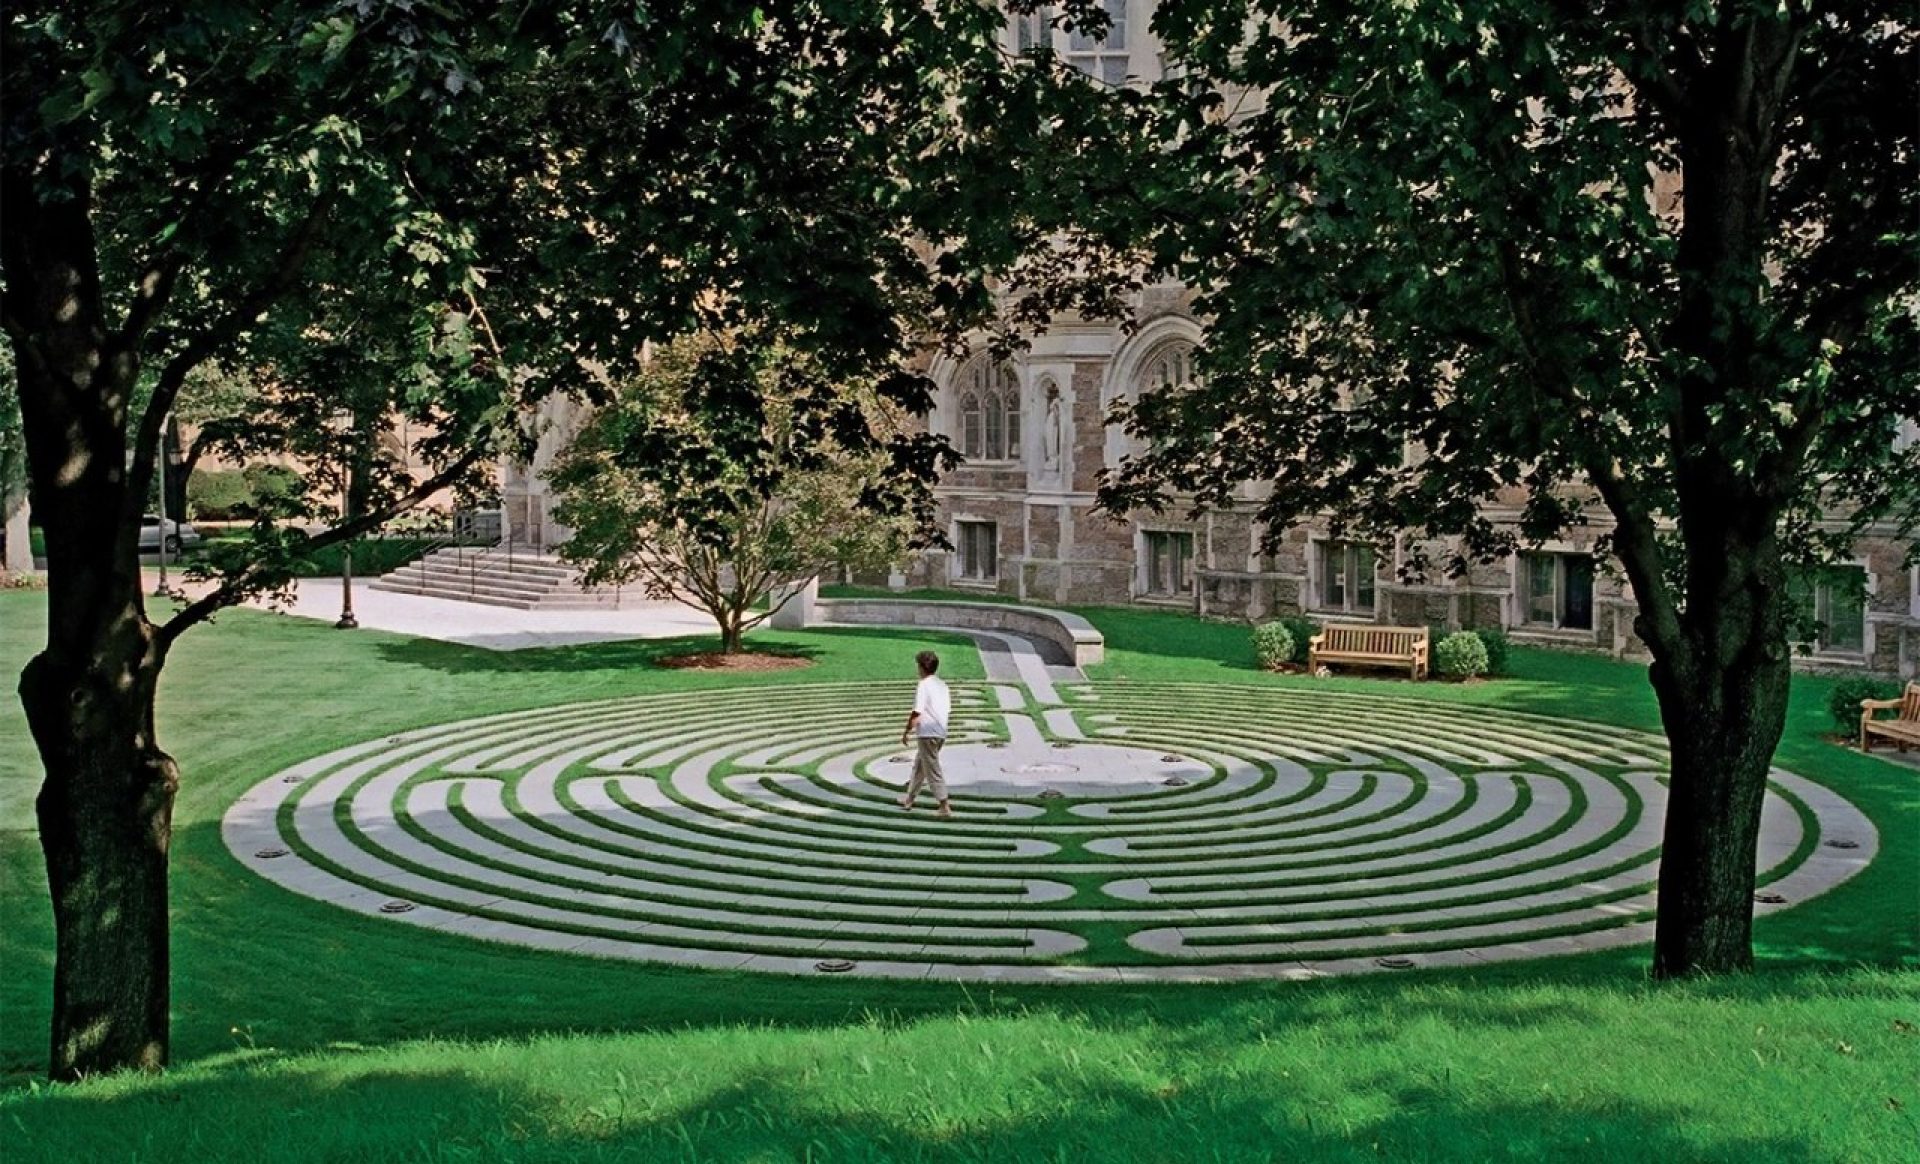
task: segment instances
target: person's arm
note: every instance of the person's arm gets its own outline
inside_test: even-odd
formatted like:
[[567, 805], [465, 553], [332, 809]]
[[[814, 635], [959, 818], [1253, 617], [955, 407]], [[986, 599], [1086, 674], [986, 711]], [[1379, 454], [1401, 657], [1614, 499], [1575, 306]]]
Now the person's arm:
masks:
[[906, 746], [920, 718], [920, 712], [916, 709], [909, 713], [901, 738], [902, 746]]

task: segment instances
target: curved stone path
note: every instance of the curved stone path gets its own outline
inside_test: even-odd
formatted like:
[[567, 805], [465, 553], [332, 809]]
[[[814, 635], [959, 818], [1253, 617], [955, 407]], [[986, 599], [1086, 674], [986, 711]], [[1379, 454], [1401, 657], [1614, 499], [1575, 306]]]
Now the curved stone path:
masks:
[[[910, 769], [894, 735], [911, 684], [819, 684], [647, 696], [493, 716], [410, 731], [336, 750], [274, 775], [245, 794], [224, 818], [225, 840], [243, 864], [296, 893], [452, 933], [585, 954], [747, 970], [1018, 981], [1198, 980], [1304, 976], [1566, 953], [1649, 940], [1664, 784], [1662, 740], [1616, 728], [1408, 698], [1285, 687], [991, 682], [955, 685], [955, 733], [945, 752], [957, 817], [902, 812], [893, 802]], [[1843, 881], [1873, 858], [1878, 834], [1859, 810], [1821, 785], [1778, 771], [1765, 809], [1760, 856], [1762, 911], [1790, 907]]]

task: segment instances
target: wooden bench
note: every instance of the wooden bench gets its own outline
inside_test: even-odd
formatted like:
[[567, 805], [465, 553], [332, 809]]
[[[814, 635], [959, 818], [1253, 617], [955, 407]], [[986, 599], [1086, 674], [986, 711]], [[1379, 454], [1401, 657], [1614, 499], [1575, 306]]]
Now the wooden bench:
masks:
[[1322, 665], [1337, 663], [1364, 666], [1407, 668], [1411, 679], [1420, 680], [1428, 674], [1429, 632], [1427, 628], [1365, 625], [1329, 625], [1310, 639], [1308, 665], [1310, 671], [1317, 672]]
[[[1902, 753], [1912, 746], [1920, 746], [1920, 681], [1908, 684], [1902, 697], [1888, 700], [1863, 700], [1861, 704], [1860, 751], [1870, 751], [1874, 737], [1883, 737], [1894, 741]], [[1875, 711], [1898, 709], [1893, 719], [1875, 720]]]

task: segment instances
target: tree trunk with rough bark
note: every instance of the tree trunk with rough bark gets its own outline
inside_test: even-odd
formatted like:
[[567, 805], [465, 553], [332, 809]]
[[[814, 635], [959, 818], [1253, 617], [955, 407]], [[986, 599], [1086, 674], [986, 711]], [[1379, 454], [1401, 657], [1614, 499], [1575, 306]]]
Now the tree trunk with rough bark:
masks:
[[131, 367], [73, 347], [60, 361], [65, 373], [39, 369], [22, 374], [35, 502], [46, 536], [49, 578], [48, 643], [20, 674], [19, 693], [46, 775], [36, 806], [55, 923], [56, 947], [49, 1075], [65, 1081], [122, 1068], [158, 1069], [167, 1061], [169, 1032], [168, 854], [178, 770], [158, 745], [154, 728], [154, 700], [165, 651], [144, 610], [133, 523], [120, 516], [128, 512], [126, 473], [118, 458], [93, 454], [86, 430], [112, 417], [114, 401], [124, 398]]
[[[1767, 207], [1780, 150], [1775, 132], [1800, 35], [1791, 20], [1752, 14], [1721, 26], [1714, 74], [1698, 83], [1676, 127], [1685, 193], [1677, 251], [1677, 306], [1663, 339], [1682, 358], [1669, 436], [1684, 581], [1673, 596], [1664, 633], [1648, 640], [1656, 658], [1650, 674], [1669, 741], [1671, 781], [1664, 833], [1653, 971], [1657, 978], [1740, 972], [1752, 968], [1752, 911], [1761, 811], [1773, 755], [1783, 731], [1791, 676], [1786, 571], [1779, 529], [1792, 483], [1771, 481], [1754, 467], [1757, 453], [1721, 417], [1773, 394], [1772, 370], [1761, 356], [1767, 315], [1760, 297], [1770, 225]], [[1666, 570], [1649, 560], [1635, 579], [1636, 595], [1667, 583]]]
[[1653, 971], [1660, 978], [1741, 972], [1752, 969], [1752, 917], [1760, 820], [1772, 759], [1784, 729], [1791, 679], [1791, 659], [1787, 630], [1790, 601], [1773, 515], [1751, 497], [1740, 504], [1728, 497], [1736, 517], [1713, 529], [1703, 523], [1688, 536], [1688, 601], [1666, 642], [1655, 642], [1651, 676], [1669, 743], [1670, 783], [1663, 839]]
[[20, 695], [47, 774], [36, 804], [55, 922], [56, 948], [49, 1072], [54, 1079], [70, 1080], [130, 1067], [152, 1071], [166, 1065], [169, 1045], [169, 928], [167, 883], [172, 811], [178, 781], [176, 765], [153, 741], [153, 698], [160, 668], [149, 625], [129, 608], [129, 647], [90, 661], [48, 651], [35, 658], [21, 675]]
[[1651, 673], [1663, 710], [1671, 754], [1669, 800], [1664, 829], [1653, 969], [1658, 978], [1745, 971], [1752, 968], [1752, 915], [1761, 810], [1774, 751], [1785, 723], [1790, 665], [1783, 653], [1779, 659], [1755, 658], [1683, 677], [1659, 663]]
[[84, 176], [68, 175], [65, 197], [43, 197], [40, 177], [10, 168], [5, 173], [8, 328], [16, 343], [32, 505], [44, 531], [49, 585], [47, 644], [21, 673], [18, 690], [46, 775], [35, 806], [49, 883], [56, 939], [49, 1075], [65, 1081], [125, 1068], [157, 1069], [167, 1062], [169, 1043], [169, 939], [167, 869], [177, 770], [154, 738], [154, 698], [166, 647], [145, 613], [137, 550], [138, 517], [148, 483], [128, 471], [129, 420], [140, 364], [128, 337], [105, 326], [93, 237], [90, 194]]

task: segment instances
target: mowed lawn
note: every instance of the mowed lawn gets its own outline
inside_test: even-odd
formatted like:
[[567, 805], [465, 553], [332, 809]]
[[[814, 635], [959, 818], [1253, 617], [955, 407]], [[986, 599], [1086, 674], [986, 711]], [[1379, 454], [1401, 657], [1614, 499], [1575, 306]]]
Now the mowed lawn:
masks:
[[[1910, 1161], [1920, 1156], [1920, 773], [1826, 743], [1825, 680], [1800, 682], [1780, 763], [1841, 790], [1879, 825], [1883, 848], [1875, 865], [1836, 891], [1759, 923], [1760, 970], [1745, 978], [1658, 985], [1647, 982], [1645, 949], [1469, 970], [1229, 986], [990, 988], [715, 973], [560, 956], [444, 936], [297, 898], [245, 872], [220, 844], [219, 816], [246, 787], [295, 760], [395, 730], [501, 711], [653, 691], [891, 678], [910, 699], [912, 653], [941, 648], [955, 677], [980, 675], [972, 649], [937, 635], [876, 631], [765, 634], [760, 641], [811, 655], [809, 669], [732, 678], [657, 669], [650, 659], [688, 644], [619, 644], [500, 654], [239, 610], [183, 639], [163, 681], [160, 733], [184, 768], [174, 846], [175, 1067], [165, 1075], [55, 1088], [42, 1084], [52, 936], [31, 806], [40, 773], [15, 700], [0, 708], [0, 1161], [419, 1160], [1409, 1160]], [[1288, 679], [1255, 672], [1245, 629], [1152, 612], [1085, 610], [1110, 638], [1105, 680], [1378, 686], [1369, 681]], [[1424, 684], [1420, 695], [1658, 729], [1643, 669], [1592, 657], [1517, 650], [1514, 678], [1462, 687]], [[0, 671], [15, 675], [44, 635], [44, 594], [0, 592]], [[875, 708], [877, 739], [898, 731], [900, 708]]]

